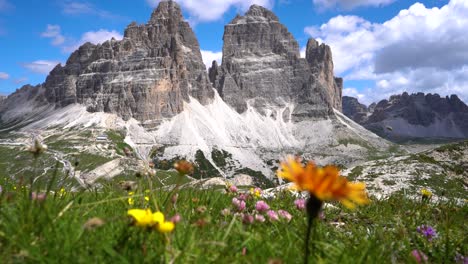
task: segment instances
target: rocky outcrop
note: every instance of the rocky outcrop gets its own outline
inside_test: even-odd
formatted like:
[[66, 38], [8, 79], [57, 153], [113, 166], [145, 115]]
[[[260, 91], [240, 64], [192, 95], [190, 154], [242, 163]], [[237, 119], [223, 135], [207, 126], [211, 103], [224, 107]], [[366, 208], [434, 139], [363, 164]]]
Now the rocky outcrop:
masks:
[[6, 100], [7, 96], [0, 95], [0, 104], [1, 106], [2, 102]]
[[85, 105], [90, 112], [104, 112], [115, 113], [127, 120], [133, 118], [146, 123], [174, 116], [183, 110], [183, 102], [195, 98], [203, 104], [209, 103], [214, 95], [202, 58], [198, 41], [188, 23], [184, 21], [179, 5], [172, 1], [162, 1], [152, 14], [148, 23], [144, 25], [139, 25], [133, 22], [126, 28], [123, 40], [118, 41], [114, 39], [107, 41], [101, 45], [94, 45], [88, 42], [71, 54], [65, 66], [57, 65], [50, 73], [43, 85], [45, 91], [44, 95], [48, 103], [60, 108], [75, 103]]
[[[345, 96], [343, 99], [343, 110], [346, 115], [370, 130], [386, 138], [398, 141], [403, 141], [416, 138], [468, 138], [468, 106], [455, 95], [445, 97], [441, 97], [437, 94], [429, 94], [419, 93], [411, 95], [405, 92], [404, 94], [391, 96], [388, 100], [383, 100], [368, 109], [366, 118], [359, 118], [359, 114], [355, 115], [349, 109], [349, 101]], [[357, 102], [357, 98], [351, 101]]]
[[287, 29], [271, 11], [253, 4], [244, 16], [236, 16], [230, 23], [225, 26], [222, 64], [219, 68], [215, 63], [210, 70], [210, 77], [213, 84], [223, 99], [240, 113], [245, 112], [249, 106], [264, 114], [275, 114], [271, 110], [279, 107], [285, 109], [282, 113], [284, 118], [291, 118], [295, 121], [326, 118], [333, 113], [333, 106], [341, 111], [341, 96], [342, 80], [333, 78], [333, 64], [329, 47], [325, 45], [314, 45], [315, 40], [310, 40], [307, 51], [307, 59], [300, 58], [298, 43]]
[[342, 101], [342, 111], [346, 116], [350, 118], [354, 121], [360, 124], [364, 122], [367, 118], [367, 116], [369, 112], [367, 107], [363, 104], [359, 103], [358, 99], [353, 97], [345, 96], [343, 96]]

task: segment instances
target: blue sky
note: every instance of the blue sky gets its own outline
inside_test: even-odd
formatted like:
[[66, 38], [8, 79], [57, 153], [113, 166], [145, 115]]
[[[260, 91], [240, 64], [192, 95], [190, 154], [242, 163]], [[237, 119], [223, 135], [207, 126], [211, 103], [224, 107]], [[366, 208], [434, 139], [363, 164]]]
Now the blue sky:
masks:
[[[415, 92], [437, 92], [444, 96], [453, 93], [459, 94], [463, 100], [468, 101], [468, 37], [461, 35], [463, 27], [467, 28], [468, 5], [466, 0], [443, 1], [439, 0], [415, 1], [395, 0], [203, 0], [196, 1], [180, 0], [185, 18], [190, 21], [199, 40], [205, 60], [220, 59], [224, 26], [238, 13], [242, 14], [252, 3], [261, 4], [273, 10], [299, 42], [300, 47], [304, 47], [309, 36], [331, 45], [334, 56], [336, 74], [345, 78], [345, 94], [356, 96], [367, 103], [404, 91]], [[121, 38], [125, 27], [131, 22], [145, 23], [159, 0], [47, 0], [0, 0], [0, 94], [9, 94], [26, 83], [35, 84], [44, 82], [48, 72], [57, 62], [65, 63], [72, 50], [86, 41], [98, 43], [112, 37]], [[454, 16], [450, 20], [447, 14]]]

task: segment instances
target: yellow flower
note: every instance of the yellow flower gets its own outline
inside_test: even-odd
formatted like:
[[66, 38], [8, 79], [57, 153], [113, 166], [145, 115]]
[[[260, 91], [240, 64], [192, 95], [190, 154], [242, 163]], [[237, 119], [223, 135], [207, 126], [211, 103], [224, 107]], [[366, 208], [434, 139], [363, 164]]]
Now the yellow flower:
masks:
[[261, 189], [259, 188], [250, 188], [250, 194], [253, 196], [258, 198], [261, 197]]
[[354, 208], [356, 204], [360, 205], [369, 203], [369, 200], [365, 191], [365, 183], [350, 183], [346, 178], [339, 175], [339, 170], [335, 166], [317, 167], [313, 162], [309, 162], [304, 166], [299, 158], [288, 157], [287, 161], [281, 163], [281, 167], [277, 172], [278, 177], [286, 179], [294, 183], [298, 191], [307, 191], [321, 201], [329, 201], [334, 200], [339, 201], [349, 208]]
[[145, 196], [144, 198], [147, 203], [150, 199], [149, 196]]
[[130, 209], [132, 210], [128, 210], [127, 214], [132, 217], [136, 226], [146, 227], [149, 226], [153, 226], [155, 222], [154, 221], [154, 217], [150, 209], [145, 209], [147, 210], [141, 209]]
[[173, 231], [175, 227], [174, 223], [169, 221], [165, 221], [164, 213], [158, 212], [152, 213], [150, 209], [130, 209], [127, 214], [132, 217], [136, 226], [145, 227], [154, 227], [158, 231], [162, 233], [167, 233]]
[[134, 205], [134, 203], [135, 203], [133, 198], [131, 197], [129, 198], [128, 199], [128, 204], [130, 205]]
[[432, 196], [432, 192], [427, 189], [423, 188], [425, 189], [421, 189], [421, 191], [420, 191], [423, 197], [427, 198], [431, 198]]
[[175, 224], [173, 222], [167, 221], [165, 222], [163, 222], [156, 225], [156, 228], [159, 232], [164, 233], [168, 233], [173, 231], [175, 227]]

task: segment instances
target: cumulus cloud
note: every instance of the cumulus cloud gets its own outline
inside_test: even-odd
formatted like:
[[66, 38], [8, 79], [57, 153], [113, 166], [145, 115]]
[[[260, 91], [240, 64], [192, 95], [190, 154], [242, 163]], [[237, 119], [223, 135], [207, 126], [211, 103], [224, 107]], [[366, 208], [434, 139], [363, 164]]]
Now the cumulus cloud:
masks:
[[65, 42], [65, 38], [61, 33], [61, 29], [59, 25], [54, 25], [48, 24], [45, 32], [41, 33], [41, 36], [45, 38], [49, 38], [52, 39], [52, 45], [57, 46], [62, 44]]
[[48, 74], [56, 65], [60, 63], [59, 61], [39, 60], [35, 61], [26, 63], [22, 63], [22, 66], [30, 71], [34, 73], [44, 74]]
[[0, 72], [0, 80], [5, 80], [9, 79], [10, 76], [8, 76], [10, 75], [4, 72]]
[[[200, 0], [196, 1], [190, 0], [175, 0], [190, 14], [190, 21], [199, 21], [204, 22], [217, 20], [221, 18], [229, 9], [233, 7], [238, 9], [241, 11], [246, 11], [253, 4], [261, 5], [267, 8], [272, 8], [274, 4], [275, 0]], [[147, 2], [150, 6], [155, 7], [158, 5], [161, 0], [147, 0]]]
[[320, 10], [332, 9], [337, 8], [346, 10], [350, 10], [358, 7], [369, 6], [377, 7], [378, 6], [383, 6], [388, 5], [396, 1], [394, 0], [313, 0], [313, 4]]
[[123, 35], [121, 33], [114, 30], [110, 31], [103, 29], [101, 29], [97, 31], [92, 31], [86, 32], [81, 36], [80, 40], [74, 42], [63, 46], [62, 48], [64, 52], [72, 52], [79, 48], [83, 43], [89, 42], [95, 44], [101, 44], [106, 41], [111, 39], [114, 38], [117, 40], [119, 40], [123, 39]]
[[357, 16], [337, 16], [320, 26], [313, 26], [305, 28], [305, 33], [331, 46], [335, 65], [335, 74], [344, 76], [345, 80], [375, 80], [375, 86], [365, 92], [368, 97], [374, 99], [381, 99], [389, 95], [406, 91], [438, 92], [442, 95], [457, 94], [462, 97], [464, 101], [468, 103], [468, 36], [465, 31], [468, 26], [468, 2], [464, 0], [451, 0], [448, 4], [440, 8], [427, 8], [421, 3], [414, 4], [389, 20], [382, 23], [373, 23]]
[[203, 59], [203, 61], [207, 68], [207, 70], [210, 66], [211, 68], [212, 62], [216, 60], [219, 66], [221, 63], [222, 57], [222, 53], [221, 51], [217, 52], [205, 50], [201, 50], [201, 54]]

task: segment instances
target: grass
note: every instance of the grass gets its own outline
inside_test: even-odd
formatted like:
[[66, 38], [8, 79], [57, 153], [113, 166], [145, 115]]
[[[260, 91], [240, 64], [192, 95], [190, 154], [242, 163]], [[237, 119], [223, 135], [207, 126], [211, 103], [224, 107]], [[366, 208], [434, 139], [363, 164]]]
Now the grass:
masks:
[[[291, 222], [256, 223], [246, 226], [236, 215], [223, 216], [219, 213], [225, 208], [230, 208], [233, 195], [216, 191], [182, 190], [176, 207], [165, 215], [181, 214], [183, 220], [177, 225], [175, 231], [167, 237], [156, 232], [131, 226], [125, 212], [131, 208], [154, 207], [137, 194], [149, 187], [143, 185], [137, 192], [134, 207], [127, 204], [127, 194], [109, 185], [98, 191], [87, 191], [63, 194], [50, 194], [44, 202], [30, 201], [28, 188], [21, 188], [11, 181], [2, 181], [3, 191], [0, 200], [0, 242], [2, 263], [47, 263], [59, 260], [64, 263], [165, 263], [173, 260], [177, 263], [264, 263], [273, 260], [294, 263], [302, 262], [306, 219], [305, 213], [294, 208], [294, 197], [288, 193], [283, 193], [268, 202], [273, 209], [287, 209], [293, 216]], [[431, 263], [453, 262], [456, 253], [467, 254], [465, 221], [468, 210], [466, 205], [457, 205], [451, 202], [432, 204], [411, 200], [400, 193], [384, 200], [373, 200], [371, 204], [351, 212], [337, 204], [325, 209], [325, 219], [317, 223], [311, 260], [316, 263], [414, 263], [409, 253], [415, 248], [427, 254]], [[431, 225], [438, 231], [439, 237], [430, 242], [416, 232], [416, 227], [423, 224]], [[87, 219], [98, 217], [106, 222], [103, 226], [90, 230], [82, 228]], [[150, 195], [153, 200], [165, 201], [169, 192], [155, 188]], [[251, 211], [255, 200], [247, 200], [247, 206]]]

